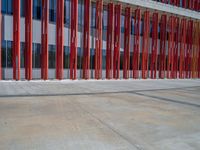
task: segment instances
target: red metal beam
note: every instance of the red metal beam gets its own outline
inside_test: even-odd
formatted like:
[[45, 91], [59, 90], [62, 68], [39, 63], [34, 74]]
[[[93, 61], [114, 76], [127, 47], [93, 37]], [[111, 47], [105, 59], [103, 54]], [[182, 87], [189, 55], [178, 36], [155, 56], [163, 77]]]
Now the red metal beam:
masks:
[[96, 37], [95, 46], [96, 44], [95, 51], [95, 79], [101, 79], [102, 77], [102, 16], [103, 6], [103, 2], [102, 0], [98, 0], [96, 3], [96, 21], [95, 19], [96, 25]]
[[174, 34], [175, 38], [174, 36], [175, 44], [174, 53], [173, 72], [172, 76], [175, 80], [177, 78], [178, 64], [178, 58], [179, 44], [179, 40], [180, 42], [179, 37], [179, 19], [177, 16], [175, 19], [175, 36]]
[[125, 15], [124, 30], [125, 30], [124, 33], [124, 52], [123, 67], [123, 77], [124, 79], [128, 79], [129, 78], [130, 62], [130, 45], [131, 29], [131, 9], [130, 7], [126, 7], [125, 10]]
[[174, 16], [170, 16], [168, 24], [168, 31], [169, 29], [168, 34], [168, 56], [167, 71], [167, 78], [170, 79], [172, 78], [173, 65], [174, 63], [173, 64], [174, 58], [174, 50], [175, 46], [174, 42], [175, 43], [174, 39], [175, 23], [175, 18]]
[[16, 80], [20, 80], [20, 0], [14, 0], [13, 3], [13, 51], [12, 55], [13, 69], [13, 79]]
[[160, 54], [159, 69], [159, 78], [164, 79], [165, 77], [166, 61], [166, 46], [167, 30], [167, 14], [166, 16], [165, 14], [161, 16], [160, 34]]
[[140, 54], [140, 29], [141, 15], [141, 11], [140, 9], [136, 9], [135, 12], [134, 27], [135, 34], [134, 35], [134, 44], [133, 59], [133, 65], [132, 63], [133, 67], [132, 67], [133, 69], [133, 78], [137, 79], [138, 77], [139, 79], [139, 70]]
[[187, 46], [186, 41], [186, 19], [182, 19], [181, 21], [180, 32], [180, 53], [179, 68], [179, 78], [183, 79], [185, 76], [184, 70], [185, 62], [185, 54]]
[[186, 73], [186, 78], [191, 78], [191, 63], [192, 49], [193, 33], [193, 21], [191, 20], [188, 21], [187, 32], [187, 45], [186, 60], [186, 69], [185, 67]]
[[144, 14], [144, 18], [143, 33], [143, 38], [142, 53], [142, 78], [145, 79], [148, 77], [148, 56], [149, 46], [149, 42], [150, 26], [150, 15], [149, 11], [145, 11]]
[[[2, 52], [1, 43], [2, 45], [1, 41], [1, 37], [2, 31], [0, 30], [0, 76], [0, 80], [2, 80]], [[2, 19], [1, 6], [1, 0], [0, 3], [0, 28], [1, 30], [2, 26]]]
[[75, 0], [71, 1], [71, 39], [70, 44], [71, 48], [70, 57], [70, 79], [75, 80], [77, 77], [77, 42], [78, 34], [77, 36], [78, 30], [78, 0]]
[[63, 42], [64, 44], [64, 33], [63, 35], [64, 27], [64, 0], [57, 0], [57, 8], [56, 25], [56, 79], [60, 80], [63, 79], [63, 57], [64, 47], [62, 46], [64, 46]]
[[157, 59], [158, 43], [158, 13], [153, 13], [152, 22], [152, 46], [151, 61], [151, 77], [152, 79], [156, 79], [157, 69]]
[[121, 4], [117, 4], [116, 6], [115, 4], [115, 21], [114, 36], [114, 51], [113, 66], [113, 76], [115, 79], [119, 79], [120, 75], [120, 48], [121, 32], [121, 14], [122, 8]]
[[26, 47], [25, 51], [25, 55], [26, 59], [25, 64], [26, 62], [25, 73], [25, 78], [28, 80], [32, 80], [32, 12], [33, 2], [31, 1], [25, 1], [26, 10], [25, 17], [25, 49]]
[[89, 79], [90, 77], [90, 49], [90, 0], [84, 0], [84, 33], [83, 37], [84, 35], [83, 50], [83, 79]]
[[200, 78], [200, 22], [199, 22], [198, 26], [199, 36], [198, 38], [199, 42], [199, 46], [198, 44], [199, 48], [198, 46], [199, 53], [198, 58], [198, 78]]
[[109, 3], [108, 6], [108, 15], [107, 19], [108, 17], [107, 24], [107, 40], [106, 55], [106, 77], [107, 79], [111, 79], [112, 77], [112, 59], [113, 43], [114, 40], [113, 39], [114, 31], [113, 33], [114, 29], [114, 5], [113, 3]]
[[49, 0], [42, 0], [42, 12], [41, 29], [41, 59], [42, 57], [41, 64], [41, 77], [43, 80], [47, 80], [48, 78], [48, 30], [49, 14]]

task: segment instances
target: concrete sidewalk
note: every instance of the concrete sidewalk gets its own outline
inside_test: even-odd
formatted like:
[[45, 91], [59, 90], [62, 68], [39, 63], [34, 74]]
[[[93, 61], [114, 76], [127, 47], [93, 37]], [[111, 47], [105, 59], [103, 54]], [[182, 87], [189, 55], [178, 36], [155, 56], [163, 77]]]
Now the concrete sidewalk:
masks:
[[168, 150], [200, 150], [200, 80], [145, 80], [93, 81], [67, 81], [22, 81], [18, 82], [0, 81], [0, 150], [73, 150]]

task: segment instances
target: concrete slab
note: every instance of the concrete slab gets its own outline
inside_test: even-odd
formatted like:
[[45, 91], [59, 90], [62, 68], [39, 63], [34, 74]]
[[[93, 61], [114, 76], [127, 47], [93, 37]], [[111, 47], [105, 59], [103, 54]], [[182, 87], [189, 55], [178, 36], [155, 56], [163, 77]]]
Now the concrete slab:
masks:
[[0, 81], [0, 150], [61, 150], [65, 149], [80, 150], [165, 150], [200, 150], [200, 80], [149, 80], [89, 81], [45, 81], [18, 82]]

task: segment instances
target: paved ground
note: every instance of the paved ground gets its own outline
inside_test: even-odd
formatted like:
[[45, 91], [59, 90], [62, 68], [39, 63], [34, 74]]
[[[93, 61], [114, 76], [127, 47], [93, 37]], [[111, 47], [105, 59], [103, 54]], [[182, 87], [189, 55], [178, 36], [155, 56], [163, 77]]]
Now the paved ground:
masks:
[[0, 82], [0, 150], [200, 150], [200, 80], [128, 80], [126, 81], [57, 81], [45, 82], [41, 81], [21, 82]]

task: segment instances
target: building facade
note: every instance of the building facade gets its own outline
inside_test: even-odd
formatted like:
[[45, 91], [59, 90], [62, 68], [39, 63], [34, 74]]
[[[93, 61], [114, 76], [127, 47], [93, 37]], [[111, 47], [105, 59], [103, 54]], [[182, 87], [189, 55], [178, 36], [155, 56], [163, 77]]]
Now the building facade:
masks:
[[96, 0], [1, 0], [1, 12], [0, 17], [1, 33], [0, 70], [0, 80], [7, 80], [12, 79], [16, 80], [51, 79], [73, 79], [127, 79], [131, 78], [136, 79], [144, 79], [151, 78], [153, 79], [200, 78], [200, 0]]

